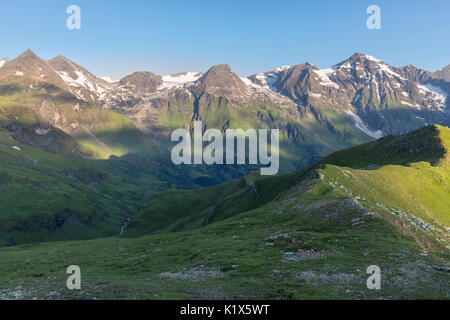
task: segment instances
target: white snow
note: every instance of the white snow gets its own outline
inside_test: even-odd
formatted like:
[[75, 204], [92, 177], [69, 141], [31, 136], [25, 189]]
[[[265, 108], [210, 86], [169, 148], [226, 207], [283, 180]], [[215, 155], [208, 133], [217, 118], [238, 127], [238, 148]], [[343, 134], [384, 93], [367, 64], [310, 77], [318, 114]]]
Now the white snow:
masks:
[[247, 78], [241, 77], [239, 78], [248, 86], [252, 86], [253, 84], [251, 80]]
[[340, 87], [335, 83], [330, 80], [329, 75], [335, 72], [336, 71], [332, 68], [330, 68], [326, 69], [312, 70], [320, 77], [321, 81], [320, 84], [323, 86], [327, 86], [336, 88], [337, 89]]
[[22, 76], [23, 74], [24, 73], [20, 71], [16, 71], [15, 75], [18, 76]]
[[356, 114], [349, 110], [347, 110], [346, 113], [352, 117], [355, 122], [355, 127], [356, 127], [363, 132], [368, 135], [375, 139], [379, 139], [379, 138], [383, 137], [383, 133], [379, 130], [378, 130], [374, 132], [369, 129], [364, 123], [360, 117]]
[[275, 69], [274, 68], [274, 72], [280, 72], [288, 69], [292, 66], [285, 65], [280, 67], [279, 67]]
[[93, 86], [86, 76], [81, 72], [79, 71], [74, 72], [77, 74], [78, 78], [74, 80], [73, 81], [74, 84], [78, 84], [78, 85], [83, 87], [87, 87], [92, 90], [95, 90]]
[[252, 82], [249, 85], [247, 81], [242, 78], [241, 78], [246, 84], [256, 88], [263, 89], [269, 89], [276, 92], [277, 91], [273, 86], [274, 83], [278, 80], [279, 76], [280, 73], [290, 68], [291, 68], [291, 66], [285, 65], [277, 68], [272, 71], [264, 73], [255, 74], [254, 77], [260, 81], [261, 85], [256, 84]]
[[381, 63], [382, 64], [378, 64], [379, 70], [379, 72], [386, 72], [384, 73], [388, 75], [400, 79], [405, 81], [407, 80], [400, 75], [392, 70], [388, 65]]
[[90, 90], [100, 95], [105, 92], [107, 88], [101, 86], [97, 84], [86, 76], [82, 71], [74, 71], [78, 78], [74, 79], [67, 74], [67, 72], [63, 71], [57, 71], [57, 72], [63, 80], [71, 86], [78, 87], [82, 87]]
[[[270, 89], [271, 90], [276, 91], [273, 85], [277, 80], [278, 78], [278, 71], [277, 73], [259, 74], [255, 74], [254, 77], [260, 81], [261, 85], [256, 84], [252, 82], [250, 85], [256, 88], [266, 89]], [[244, 82], [247, 84], [246, 80]]]
[[375, 62], [381, 62], [381, 60], [375, 58], [375, 57], [368, 55], [363, 55], [369, 60]]
[[181, 86], [187, 83], [193, 82], [199, 79], [202, 75], [202, 73], [196, 72], [186, 72], [176, 75], [168, 75], [162, 76], [163, 83], [160, 88], [169, 88]]
[[3, 66], [7, 61], [6, 57], [5, 59], [0, 60], [0, 68], [3, 67]]
[[101, 79], [109, 83], [117, 83], [119, 80], [116, 79], [108, 76], [103, 76], [105, 77], [98, 77]]
[[401, 100], [401, 103], [404, 105], [406, 105], [417, 108], [418, 109], [420, 109], [420, 106], [417, 104], [414, 105], [408, 102]]
[[434, 100], [443, 105], [445, 105], [445, 104], [447, 97], [447, 93], [442, 90], [441, 88], [434, 86], [430, 84], [421, 85], [417, 84], [418, 89], [424, 94], [426, 94], [431, 95], [431, 99]]
[[341, 65], [340, 66], [339, 68], [342, 69], [351, 69], [352, 67], [349, 62], [347, 62]]
[[13, 149], [20, 151], [22, 150], [20, 147], [16, 146], [12, 146]]

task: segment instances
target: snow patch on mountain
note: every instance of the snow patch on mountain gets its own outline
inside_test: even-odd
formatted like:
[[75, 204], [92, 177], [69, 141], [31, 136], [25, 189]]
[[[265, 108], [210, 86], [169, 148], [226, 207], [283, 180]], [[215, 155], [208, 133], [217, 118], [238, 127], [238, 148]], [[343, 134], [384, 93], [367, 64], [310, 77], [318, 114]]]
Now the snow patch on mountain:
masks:
[[383, 63], [379, 63], [381, 64], [378, 64], [379, 70], [379, 72], [383, 72], [389, 76], [391, 76], [397, 79], [402, 79], [400, 80], [406, 81], [406, 79], [394, 71], [387, 65]]
[[240, 77], [240, 79], [248, 86], [252, 86], [256, 84], [253, 84], [251, 80], [245, 77]]
[[443, 106], [445, 106], [446, 101], [447, 97], [447, 93], [445, 92], [440, 88], [430, 84], [421, 85], [417, 84], [417, 86], [420, 92], [427, 96], [428, 96], [432, 97], [430, 98]]
[[108, 76], [104, 76], [102, 77], [98, 77], [101, 79], [109, 83], [114, 84], [112, 83], [117, 83], [119, 80], [116, 79]]
[[365, 54], [364, 56], [369, 60], [375, 62], [381, 62], [381, 60], [375, 58], [375, 57], [368, 55]]
[[383, 137], [383, 132], [379, 130], [375, 131], [371, 131], [358, 115], [353, 112], [349, 110], [346, 110], [346, 113], [350, 116], [351, 116], [355, 123], [354, 123], [356, 128], [357, 128], [366, 134], [375, 139], [379, 139], [379, 138]]
[[323, 86], [327, 86], [339, 89], [339, 85], [334, 82], [330, 80], [329, 76], [336, 71], [334, 70], [336, 69], [330, 68], [326, 69], [321, 69], [313, 70], [320, 78], [321, 82], [319, 83]]
[[277, 72], [276, 73], [284, 71], [290, 68], [292, 66], [286, 65], [279, 67], [273, 70], [273, 72]]
[[[260, 83], [259, 84], [255, 83], [248, 78], [245, 78], [251, 81], [249, 85], [255, 88], [264, 89], [269, 89], [276, 92], [277, 91], [275, 87], [273, 86], [279, 78], [280, 73], [290, 68], [291, 68], [291, 66], [286, 65], [279, 67], [269, 72], [256, 74], [252, 76], [258, 80], [256, 81]], [[243, 82], [247, 84], [247, 80]]]
[[2, 59], [0, 61], [0, 68], [4, 66], [3, 65], [9, 60], [6, 58]]
[[80, 87], [85, 88], [100, 95], [105, 92], [107, 88], [101, 86], [95, 83], [91, 80], [81, 71], [74, 71], [77, 76], [76, 80], [71, 77], [70, 77], [66, 71], [56, 71], [61, 78], [69, 85], [75, 87]]
[[182, 86], [185, 84], [197, 81], [202, 75], [202, 73], [198, 72], [184, 72], [186, 73], [182, 73], [173, 75], [166, 75], [161, 77], [163, 83], [160, 88], [162, 89], [166, 88], [170, 88]]

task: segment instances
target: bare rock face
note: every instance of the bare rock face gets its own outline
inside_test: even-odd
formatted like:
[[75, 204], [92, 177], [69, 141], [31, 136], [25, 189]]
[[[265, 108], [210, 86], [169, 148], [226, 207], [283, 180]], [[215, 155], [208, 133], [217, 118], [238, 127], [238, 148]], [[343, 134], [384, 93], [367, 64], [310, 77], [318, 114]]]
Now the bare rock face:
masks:
[[445, 80], [445, 81], [450, 82], [450, 65], [448, 65], [442, 69], [435, 72], [433, 74], [434, 77]]
[[55, 70], [68, 86], [70, 92], [79, 98], [86, 101], [97, 102], [102, 95], [112, 86], [112, 84], [98, 77], [97, 77], [81, 66], [63, 56], [58, 56], [48, 61], [49, 65]]
[[141, 95], [150, 93], [155, 92], [158, 88], [163, 82], [160, 77], [151, 72], [135, 72], [123, 78], [119, 82], [119, 84], [128, 87], [133, 93], [137, 95]]
[[233, 72], [229, 66], [225, 64], [217, 65], [212, 67], [200, 78], [196, 82], [198, 90], [211, 94], [222, 97], [231, 98], [240, 98], [244, 97], [249, 94], [249, 90], [246, 84]]
[[421, 83], [427, 82], [433, 77], [432, 73], [429, 72], [418, 68], [412, 65], [408, 65], [398, 68], [393, 68], [394, 70], [405, 78], [409, 80], [414, 82]]
[[315, 73], [320, 70], [315, 66], [309, 63], [303, 63], [291, 67], [283, 71], [279, 74], [277, 80], [272, 84], [275, 90], [301, 104], [306, 104], [307, 96], [312, 93], [318, 96], [322, 93], [324, 88], [321, 84], [321, 77]]
[[44, 60], [35, 55], [31, 50], [27, 50], [22, 54], [16, 58], [7, 62], [1, 69], [0, 80], [10, 79], [16, 77], [24, 77], [37, 79], [51, 83], [61, 88], [67, 89], [66, 83], [61, 78], [54, 70], [47, 61]]

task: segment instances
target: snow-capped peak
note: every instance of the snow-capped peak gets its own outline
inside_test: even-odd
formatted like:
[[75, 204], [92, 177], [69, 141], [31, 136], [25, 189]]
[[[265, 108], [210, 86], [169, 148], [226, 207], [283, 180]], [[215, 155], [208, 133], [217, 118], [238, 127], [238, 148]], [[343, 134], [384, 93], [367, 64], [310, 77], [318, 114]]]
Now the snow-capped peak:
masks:
[[255, 74], [246, 78], [241, 78], [246, 84], [255, 87], [274, 90], [273, 85], [278, 79], [280, 74], [284, 71], [290, 68], [291, 68], [291, 66], [285, 65], [277, 68], [273, 70], [268, 72]]
[[383, 62], [380, 60], [375, 58], [375, 57], [368, 55], [364, 54], [364, 55], [366, 58], [367, 59], [371, 61], [379, 63], [377, 62]]

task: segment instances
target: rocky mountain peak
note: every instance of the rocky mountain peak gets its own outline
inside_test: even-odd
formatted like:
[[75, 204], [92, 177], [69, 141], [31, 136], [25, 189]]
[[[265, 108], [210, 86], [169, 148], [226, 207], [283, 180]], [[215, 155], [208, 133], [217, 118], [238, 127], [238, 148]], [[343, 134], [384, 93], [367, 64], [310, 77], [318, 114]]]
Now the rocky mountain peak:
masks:
[[332, 68], [336, 70], [345, 69], [353, 69], [357, 67], [369, 70], [370, 71], [374, 71], [377, 66], [384, 63], [380, 60], [372, 56], [357, 52], [347, 59], [333, 66]]
[[119, 82], [119, 84], [125, 86], [129, 87], [135, 94], [143, 94], [155, 92], [158, 88], [163, 82], [161, 78], [153, 73], [148, 71], [138, 71], [140, 72], [135, 72], [123, 78]]
[[440, 70], [437, 71], [433, 73], [433, 76], [437, 78], [442, 79], [448, 82], [450, 82], [450, 64]]
[[215, 65], [199, 78], [196, 83], [198, 87], [203, 91], [217, 96], [221, 96], [229, 98], [239, 98], [244, 96], [248, 94], [249, 90], [247, 86], [232, 70], [229, 65], [225, 64], [221, 64], [219, 65]]
[[4, 79], [14, 77], [26, 77], [48, 82], [65, 89], [66, 86], [64, 82], [61, 78], [53, 69], [48, 62], [42, 59], [29, 49], [28, 49], [16, 58], [9, 61], [2, 67], [2, 71], [0, 75], [0, 79]]
[[31, 50], [30, 49], [26, 49], [22, 54], [17, 57], [20, 58], [38, 58], [38, 56]]
[[73, 79], [77, 79], [78, 75], [75, 73], [78, 71], [82, 71], [86, 73], [86, 74], [90, 74], [89, 72], [79, 65], [73, 62], [64, 56], [59, 55], [54, 58], [49, 60], [48, 59], [48, 63], [59, 73], [65, 72], [68, 75]]

